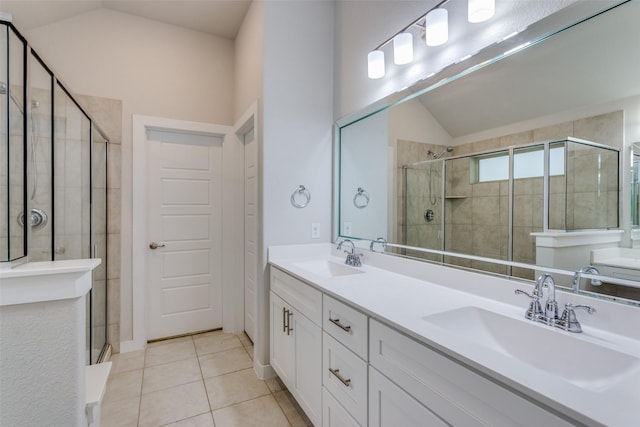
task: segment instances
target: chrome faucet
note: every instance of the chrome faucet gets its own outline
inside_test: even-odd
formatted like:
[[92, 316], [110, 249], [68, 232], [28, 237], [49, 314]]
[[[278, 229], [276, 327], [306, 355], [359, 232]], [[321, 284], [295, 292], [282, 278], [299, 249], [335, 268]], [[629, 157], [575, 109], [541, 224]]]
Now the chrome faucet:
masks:
[[346, 250], [344, 251], [347, 255], [345, 262], [345, 264], [350, 266], [357, 267], [362, 266], [362, 257], [365, 256], [361, 253], [356, 254], [355, 249], [355, 245], [352, 241], [348, 239], [344, 239], [337, 245], [337, 250], [341, 250], [343, 245], [344, 244], [349, 243], [351, 246], [351, 250], [349, 251]]
[[380, 243], [382, 247], [382, 252], [384, 252], [388, 243], [387, 240], [381, 237], [378, 237], [378, 238], [372, 241], [371, 242], [370, 247], [370, 251], [375, 252], [374, 250], [374, 246], [376, 243]]
[[[531, 295], [526, 292], [519, 289], [515, 290], [515, 294], [524, 294], [530, 298], [531, 302], [525, 314], [525, 318], [571, 332], [582, 333], [582, 328], [576, 317], [575, 309], [584, 309], [590, 314], [595, 313], [595, 309], [586, 305], [574, 305], [570, 303], [565, 304], [565, 308], [560, 318], [558, 315], [558, 305], [556, 299], [556, 294], [555, 283], [552, 276], [548, 274], [543, 274], [538, 279]], [[547, 286], [549, 294], [546, 301], [544, 311], [539, 300], [543, 297], [543, 288]]]
[[[580, 288], [581, 275], [584, 273], [589, 274], [599, 275], [600, 274], [599, 270], [595, 267], [591, 266], [585, 266], [580, 271], [576, 272], [573, 278], [572, 288], [575, 293], [579, 292]], [[597, 279], [591, 279], [591, 286], [598, 286], [602, 285], [602, 281]]]
[[548, 324], [550, 325], [558, 319], [558, 305], [555, 298], [556, 298], [555, 282], [552, 276], [548, 274], [543, 274], [538, 278], [536, 286], [540, 289], [540, 293], [542, 296], [542, 288], [547, 287], [549, 292], [545, 306], [545, 316]]

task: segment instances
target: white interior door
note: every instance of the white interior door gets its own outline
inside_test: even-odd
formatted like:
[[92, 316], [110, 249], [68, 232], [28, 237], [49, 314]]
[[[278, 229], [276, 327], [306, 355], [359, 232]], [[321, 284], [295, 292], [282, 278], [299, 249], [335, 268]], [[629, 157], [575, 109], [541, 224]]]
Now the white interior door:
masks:
[[258, 158], [257, 142], [254, 136], [254, 128], [243, 135], [244, 143], [244, 167], [245, 171], [244, 176], [245, 197], [244, 204], [245, 247], [244, 292], [244, 319], [245, 331], [251, 340], [254, 341], [256, 317], [257, 295], [256, 297], [258, 262]]
[[222, 303], [221, 226], [222, 216], [221, 204], [222, 196], [222, 137], [199, 135], [192, 133], [164, 130], [147, 130], [147, 195], [134, 193], [134, 197], [147, 197], [147, 232], [148, 244], [146, 260], [147, 339], [155, 339], [222, 327]]

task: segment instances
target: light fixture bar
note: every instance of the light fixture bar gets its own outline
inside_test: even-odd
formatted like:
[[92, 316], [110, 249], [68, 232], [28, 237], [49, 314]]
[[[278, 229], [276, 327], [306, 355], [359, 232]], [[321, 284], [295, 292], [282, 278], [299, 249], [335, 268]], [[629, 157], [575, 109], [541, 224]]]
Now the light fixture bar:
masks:
[[425, 13], [409, 24], [392, 36], [377, 46], [372, 50], [379, 50], [388, 44], [392, 42], [396, 35], [405, 32], [412, 27], [417, 25], [424, 20], [425, 15], [433, 10], [441, 7], [448, 3], [451, 0], [443, 0]]

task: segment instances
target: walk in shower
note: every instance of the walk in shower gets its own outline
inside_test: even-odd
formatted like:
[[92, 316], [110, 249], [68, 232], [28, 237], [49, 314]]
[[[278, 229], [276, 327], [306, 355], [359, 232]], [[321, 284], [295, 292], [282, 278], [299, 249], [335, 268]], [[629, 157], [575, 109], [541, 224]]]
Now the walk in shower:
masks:
[[73, 97], [10, 22], [0, 21], [0, 144], [0, 262], [11, 263], [61, 260], [97, 257], [102, 259], [102, 263], [93, 273], [93, 285], [87, 301], [87, 364], [97, 363], [108, 354], [106, 309], [107, 275], [106, 263], [107, 245], [107, 157], [108, 139]]
[[[574, 138], [567, 138], [520, 146], [422, 161], [403, 167], [403, 204], [404, 219], [399, 235], [403, 236], [405, 245], [536, 265], [536, 233], [555, 231], [601, 230], [618, 228], [619, 208], [619, 150], [608, 146]], [[445, 263], [524, 278], [533, 279], [534, 271], [492, 263], [416, 251], [410, 255]]]

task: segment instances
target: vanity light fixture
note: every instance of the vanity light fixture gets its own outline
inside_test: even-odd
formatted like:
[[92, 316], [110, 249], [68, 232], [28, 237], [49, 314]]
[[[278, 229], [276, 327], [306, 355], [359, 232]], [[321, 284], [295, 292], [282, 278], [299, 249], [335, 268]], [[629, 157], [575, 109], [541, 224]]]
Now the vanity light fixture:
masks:
[[507, 56], [526, 47], [527, 47], [532, 43], [530, 42], [526, 42], [507, 51], [502, 55]]
[[[394, 63], [398, 65], [408, 64], [412, 62], [414, 57], [413, 37], [418, 31], [414, 27], [418, 28], [420, 36], [425, 38], [426, 45], [430, 47], [444, 45], [448, 40], [448, 32], [449, 28], [448, 11], [442, 7], [451, 0], [442, 0], [429, 10], [369, 52], [367, 57], [368, 67], [368, 77], [376, 80], [385, 76], [385, 54], [383, 48], [393, 41], [393, 49]], [[495, 0], [468, 0], [468, 22], [482, 22], [491, 18], [495, 12]]]
[[439, 46], [447, 42], [448, 38], [448, 11], [443, 8], [436, 8], [427, 13], [425, 17], [425, 37], [427, 46]]
[[372, 51], [368, 55], [368, 77], [371, 79], [377, 79], [382, 77], [385, 75], [385, 71], [384, 52], [377, 49]]
[[495, 10], [495, 0], [468, 0], [468, 21], [471, 23], [478, 23], [483, 22], [489, 19], [494, 16]]
[[413, 35], [407, 32], [403, 32], [398, 34], [393, 38], [394, 58], [394, 64], [401, 65], [409, 63], [413, 61]]
[[517, 31], [515, 31], [511, 33], [504, 37], [503, 37], [502, 41], [505, 41], [515, 36], [520, 32]]

